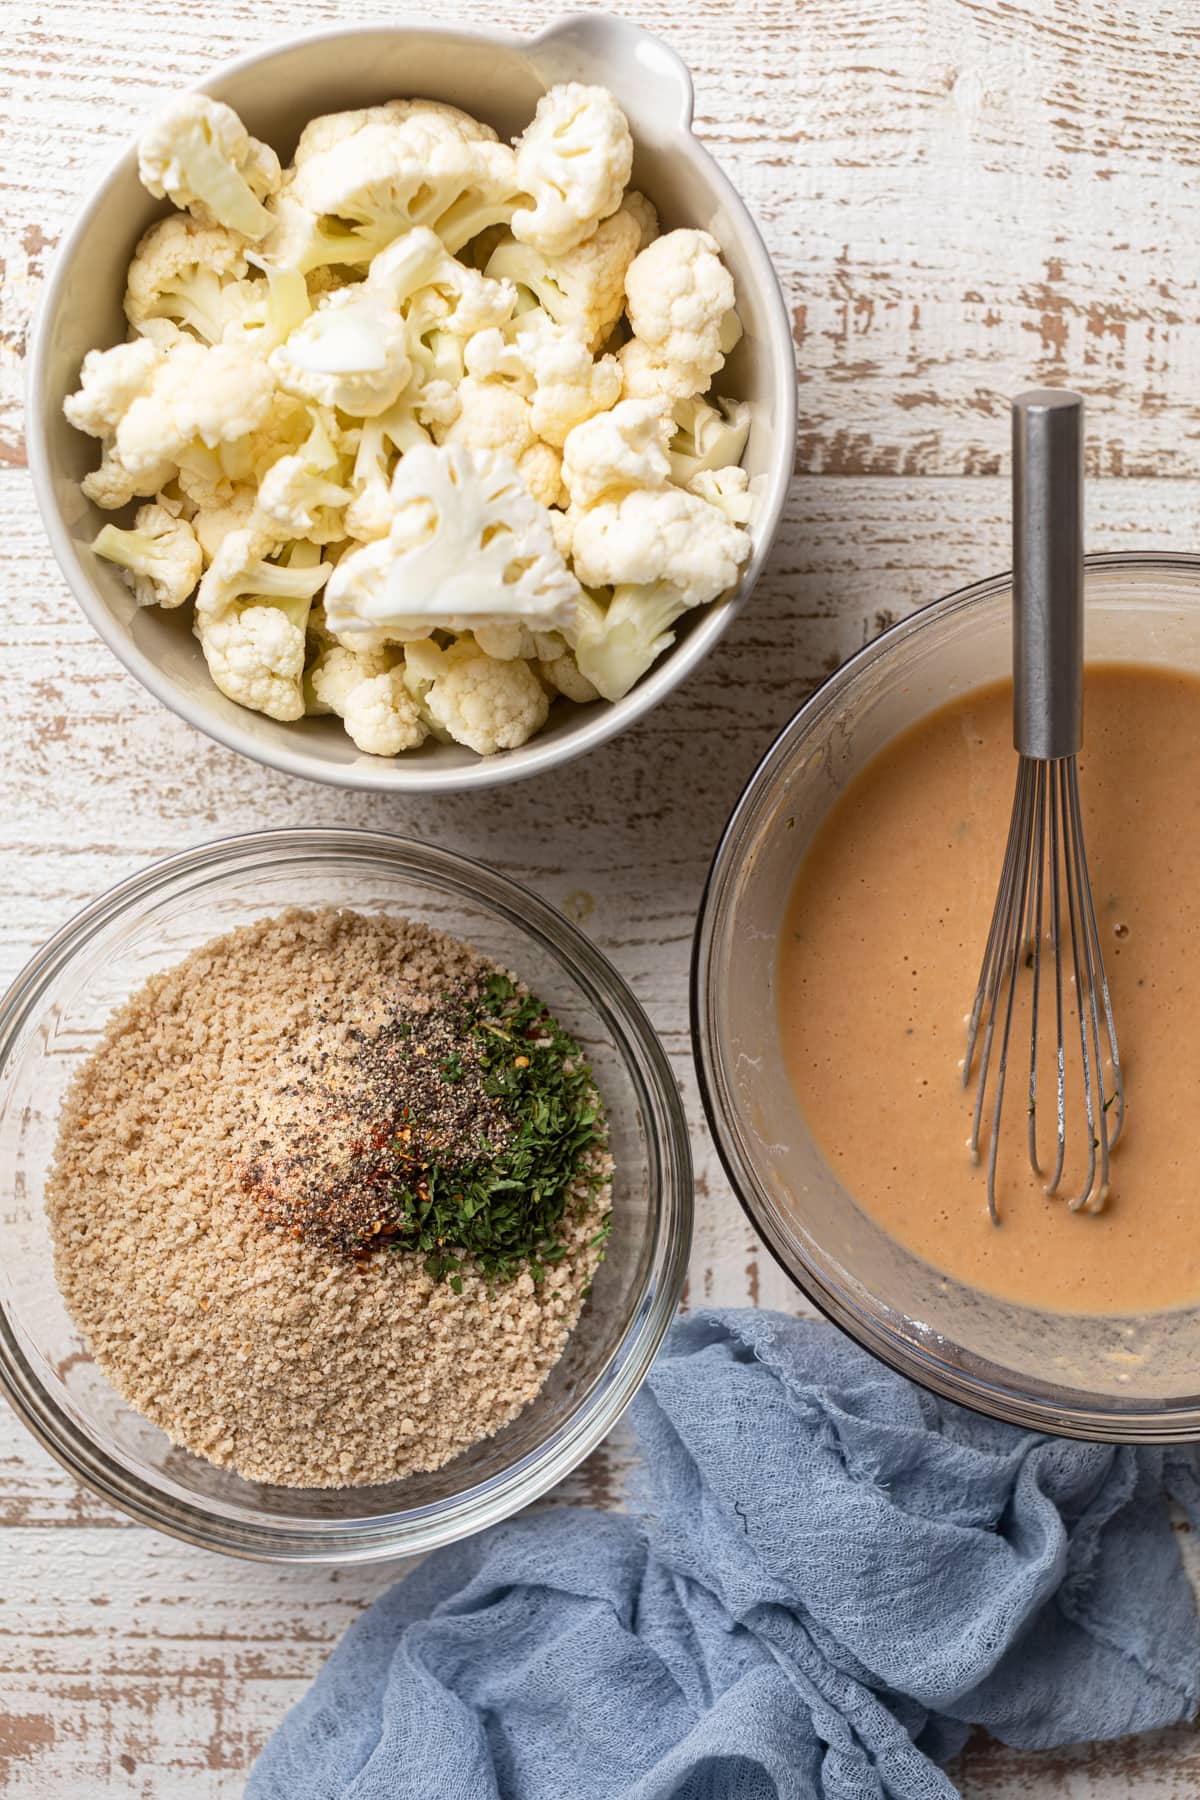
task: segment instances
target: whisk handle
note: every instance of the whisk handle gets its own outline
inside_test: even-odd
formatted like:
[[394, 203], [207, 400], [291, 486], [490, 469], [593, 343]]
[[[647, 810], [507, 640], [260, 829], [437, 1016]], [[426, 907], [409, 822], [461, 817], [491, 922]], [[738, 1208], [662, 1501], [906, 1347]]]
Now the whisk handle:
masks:
[[1020, 755], [1046, 761], [1078, 754], [1082, 743], [1083, 669], [1083, 510], [1082, 503], [1083, 399], [1069, 390], [1049, 389], [1024, 392], [1012, 402], [1014, 745]]

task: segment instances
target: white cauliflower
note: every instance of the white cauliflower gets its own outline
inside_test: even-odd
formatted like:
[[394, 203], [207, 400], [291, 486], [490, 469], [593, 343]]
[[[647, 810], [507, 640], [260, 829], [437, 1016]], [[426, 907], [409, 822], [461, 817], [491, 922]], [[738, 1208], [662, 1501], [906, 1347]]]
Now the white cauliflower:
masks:
[[324, 148], [311, 150], [298, 162], [273, 210], [278, 222], [266, 246], [275, 259], [305, 271], [332, 261], [352, 265], [369, 261], [396, 238], [417, 226], [434, 227], [452, 252], [489, 225], [509, 219], [520, 193], [514, 153], [509, 147], [483, 137], [467, 138], [455, 123], [432, 109], [415, 110], [403, 118], [371, 118]]
[[409, 327], [400, 309], [404, 301], [425, 284], [446, 254], [435, 234], [422, 229], [411, 232], [374, 259], [366, 280], [325, 296], [315, 312], [270, 354], [269, 365], [282, 387], [358, 417], [369, 417], [388, 410], [405, 390], [412, 377]]
[[136, 339], [103, 351], [94, 348], [86, 354], [81, 368], [79, 389], [64, 400], [63, 411], [69, 422], [78, 430], [103, 439], [114, 438], [122, 418], [134, 400], [147, 391], [164, 362], [164, 353], [156, 344], [146, 339]]
[[559, 632], [535, 631], [522, 622], [494, 623], [478, 623], [474, 628], [473, 634], [476, 644], [487, 654], [500, 660], [510, 660], [518, 657], [527, 660], [551, 659], [566, 649], [566, 641]]
[[676, 402], [673, 410], [674, 428], [669, 449], [672, 480], [682, 486], [689, 486], [694, 477], [703, 471], [717, 470], [739, 463], [744, 451], [750, 428], [750, 408], [747, 403], [718, 399], [715, 406], [700, 396]]
[[308, 639], [321, 645], [319, 653], [306, 669], [304, 683], [306, 711], [309, 715], [341, 714], [347, 697], [355, 686], [395, 666], [401, 653], [386, 647], [358, 651], [339, 644], [329, 633], [320, 602], [315, 602], [308, 621]]
[[756, 495], [751, 491], [748, 471], [736, 465], [712, 470], [700, 470], [687, 485], [689, 491], [722, 510], [735, 523], [746, 527], [754, 520], [756, 509]]
[[507, 457], [515, 466], [523, 483], [536, 501], [547, 507], [555, 505], [561, 490], [561, 458], [559, 452], [538, 439], [533, 423], [533, 406], [510, 387], [467, 376], [458, 389], [459, 409], [456, 419], [444, 436], [444, 442]]
[[517, 301], [517, 291], [512, 283], [490, 279], [444, 252], [439, 263], [432, 268], [422, 288], [405, 312], [414, 338], [421, 338], [432, 332], [446, 332], [462, 341], [490, 327], [502, 327], [509, 321]]
[[341, 512], [351, 497], [349, 489], [339, 483], [341, 457], [328, 423], [318, 415], [303, 447], [276, 460], [263, 476], [258, 489], [257, 508], [262, 519], [282, 542], [290, 538], [307, 539], [321, 545], [346, 536]]
[[276, 389], [269, 368], [248, 347], [222, 344], [206, 346], [192, 340], [182, 340], [163, 357], [150, 383], [126, 409], [115, 432], [115, 450], [123, 466], [135, 472], [160, 466], [163, 459], [179, 465], [194, 443], [211, 451], [253, 433], [268, 419]]
[[152, 195], [170, 198], [177, 207], [189, 211], [200, 223], [224, 226], [253, 241], [264, 237], [273, 222], [262, 201], [279, 187], [282, 172], [275, 151], [251, 137], [236, 113], [228, 106], [205, 95], [188, 93], [169, 101], [143, 132], [138, 148], [140, 180]]
[[584, 598], [575, 637], [575, 656], [578, 669], [600, 696], [612, 703], [623, 697], [674, 642], [673, 625], [691, 604], [680, 590], [663, 581], [644, 585], [617, 585], [606, 607], [590, 595]]
[[216, 343], [256, 298], [245, 278], [247, 271], [245, 240], [220, 226], [200, 225], [188, 215], [172, 215], [152, 225], [138, 243], [128, 271], [124, 308], [129, 323], [140, 332], [149, 320], [169, 320], [185, 326], [208, 343]]
[[584, 511], [576, 520], [572, 542], [575, 573], [587, 588], [667, 582], [682, 596], [684, 607], [703, 606], [731, 586], [751, 548], [748, 534], [705, 500], [669, 485], [656, 490], [635, 489]]
[[603, 221], [589, 237], [569, 251], [554, 258], [528, 244], [509, 239], [501, 242], [487, 261], [486, 273], [494, 279], [507, 279], [527, 289], [556, 323], [572, 327], [594, 352], [604, 345], [621, 318], [625, 303], [625, 281], [628, 268], [638, 254], [653, 210], [641, 195], [630, 194], [620, 208]]
[[138, 604], [142, 606], [156, 604], [168, 609], [180, 606], [193, 594], [204, 566], [201, 549], [191, 525], [157, 502], [138, 508], [133, 529], [121, 529], [109, 523], [103, 527], [91, 544], [95, 553], [121, 566]]
[[562, 476], [573, 507], [588, 508], [601, 499], [634, 488], [652, 489], [665, 487], [672, 473], [667, 447], [671, 421], [664, 417], [657, 400], [625, 400], [573, 429], [564, 446]]
[[389, 410], [364, 421], [359, 431], [352, 473], [349, 480], [350, 499], [343, 516], [346, 534], [362, 543], [387, 536], [394, 510], [390, 490], [393, 455], [431, 442], [430, 434], [417, 418], [412, 399], [406, 396]]
[[543, 684], [551, 691], [577, 704], [587, 704], [600, 698], [599, 690], [580, 670], [574, 654], [564, 646], [556, 656], [538, 659], [536, 667]]
[[627, 311], [634, 338], [620, 350], [626, 396], [644, 398], [664, 394], [675, 400], [705, 391], [740, 336], [733, 280], [720, 258], [720, 246], [708, 232], [678, 229], [660, 237], [634, 257], [625, 276]]
[[104, 510], [119, 510], [136, 497], [146, 497], [156, 493], [176, 475], [176, 465], [168, 459], [154, 464], [143, 463], [135, 469], [127, 468], [113, 447], [105, 445], [100, 465], [85, 475], [81, 483], [81, 490], [85, 497]]
[[611, 702], [623, 696], [675, 639], [671, 628], [682, 613], [711, 601], [732, 584], [750, 548], [749, 536], [715, 507], [698, 497], [668, 485], [657, 490], [635, 489], [581, 513], [575, 521], [572, 541], [576, 573], [587, 589], [614, 588], [607, 609], [589, 592], [581, 598], [575, 631], [569, 635], [580, 672]]
[[195, 627], [215, 686], [231, 700], [284, 722], [304, 715], [303, 677], [306, 653], [306, 629], [312, 599], [329, 577], [330, 564], [288, 566], [264, 560], [269, 541], [252, 529], [228, 533], [201, 581], [196, 602]]
[[85, 496], [110, 510], [143, 499], [133, 528], [101, 530], [94, 549], [121, 566], [139, 602], [179, 607], [195, 589], [195, 628], [216, 685], [232, 700], [281, 720], [333, 712], [364, 753], [397, 756], [432, 735], [493, 755], [540, 730], [557, 695], [582, 703], [623, 694], [670, 641], [677, 616], [729, 587], [747, 550], [755, 497], [739, 463], [750, 421], [747, 406], [702, 397], [739, 333], [732, 282], [708, 233], [681, 230], [661, 239], [653, 206], [629, 192], [633, 142], [619, 105], [607, 91], [568, 81], [548, 91], [514, 149], [452, 105], [402, 99], [309, 120], [286, 172], [229, 108], [200, 94], [180, 97], [142, 135], [138, 162], [145, 185], [187, 212], [156, 223], [141, 237], [128, 271], [125, 308], [135, 341], [87, 356], [65, 416], [101, 442], [101, 463], [82, 483]]
[[341, 717], [350, 738], [362, 752], [382, 756], [393, 756], [420, 746], [429, 732], [405, 683], [404, 663], [394, 664], [385, 652], [358, 653], [336, 644], [321, 654], [306, 679], [315, 703], [308, 710], [333, 712]]
[[393, 516], [387, 537], [347, 553], [338, 563], [325, 594], [326, 617], [333, 633], [367, 642], [413, 640], [439, 629], [467, 632], [476, 623], [524, 622], [534, 629], [563, 629], [573, 621], [580, 588], [555, 547], [547, 513], [532, 500], [508, 458], [455, 445], [411, 448], [399, 461], [392, 483]]
[[313, 416], [312, 403], [275, 388], [265, 411], [250, 432], [237, 432], [210, 450], [197, 440], [180, 455], [180, 487], [196, 505], [227, 504], [234, 487], [258, 483], [279, 457], [301, 449], [311, 431]]
[[534, 206], [517, 209], [512, 216], [513, 236], [554, 257], [565, 254], [591, 235], [600, 221], [617, 211], [632, 171], [633, 143], [627, 120], [612, 94], [605, 89], [574, 82], [553, 86], [539, 101], [534, 118], [515, 146], [518, 186], [533, 197]]
[[237, 293], [231, 296], [235, 309], [222, 334], [224, 341], [243, 341], [251, 344], [257, 353], [265, 358], [308, 318], [313, 308], [306, 278], [297, 271], [278, 267], [250, 253], [247, 260], [260, 265], [266, 280], [239, 283]]
[[537, 438], [561, 450], [569, 433], [581, 422], [612, 407], [620, 397], [622, 377], [617, 358], [607, 355], [595, 361], [587, 344], [574, 329], [556, 324], [539, 306], [517, 317], [509, 334], [497, 329], [478, 332], [467, 344], [463, 358], [469, 374], [498, 382], [513, 388], [531, 403], [531, 426]]
[[380, 124], [399, 125], [413, 117], [436, 118], [447, 129], [466, 141], [498, 141], [494, 129], [450, 104], [425, 100], [395, 99], [375, 106], [317, 116], [306, 124], [297, 143], [292, 162], [297, 169], [314, 156], [332, 149], [361, 132], [365, 127]]
[[195, 509], [191, 522], [206, 564], [214, 560], [224, 540], [231, 532], [246, 530], [255, 518], [255, 527], [264, 537], [262, 516], [255, 517], [258, 505], [258, 491], [250, 487], [233, 487], [226, 503]]
[[409, 645], [405, 651], [406, 684], [435, 731], [486, 756], [522, 745], [540, 729], [549, 715], [549, 701], [544, 688], [526, 661], [498, 660], [485, 654], [468, 634], [443, 651], [429, 638]]
[[82, 481], [86, 497], [106, 509], [122, 508], [136, 495], [154, 495], [179, 473], [187, 498], [197, 504], [220, 504], [229, 475], [218, 454], [261, 428], [272, 411], [273, 385], [271, 373], [250, 349], [220, 343], [210, 347], [184, 336], [166, 352], [144, 338], [85, 356], [79, 391], [62, 404], [71, 424], [104, 439], [104, 461]]
[[619, 364], [614, 356], [603, 356], [595, 361], [585, 341], [569, 327], [542, 328], [535, 337], [531, 359], [536, 384], [532, 402], [532, 428], [545, 442], [562, 449], [570, 433], [586, 420], [613, 407], [620, 396], [622, 379]]

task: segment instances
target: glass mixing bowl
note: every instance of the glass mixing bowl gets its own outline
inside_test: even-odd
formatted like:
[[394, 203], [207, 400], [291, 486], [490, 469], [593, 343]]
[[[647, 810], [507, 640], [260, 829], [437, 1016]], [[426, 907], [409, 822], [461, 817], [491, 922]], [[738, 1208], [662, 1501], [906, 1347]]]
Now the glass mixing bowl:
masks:
[[[499, 874], [459, 856], [388, 835], [356, 830], [265, 832], [209, 844], [154, 865], [105, 894], [63, 928], [29, 963], [0, 1005], [0, 1182], [7, 1204], [0, 1288], [0, 1385], [27, 1424], [72, 1473], [138, 1520], [214, 1550], [283, 1561], [364, 1561], [425, 1551], [500, 1520], [545, 1492], [593, 1450], [622, 1414], [649, 1367], [679, 1300], [691, 1235], [692, 1193], [688, 1135], [675, 1077], [653, 1030], [627, 985], [602, 955], [555, 909]], [[222, 931], [293, 905], [332, 905], [407, 915], [463, 938], [521, 975], [586, 1047], [607, 1106], [615, 1165], [612, 1234], [581, 1320], [543, 1390], [508, 1427], [435, 1472], [373, 1487], [306, 1491], [252, 1483], [179, 1449], [121, 1399], [99, 1372], [65, 1310], [54, 1279], [42, 1190], [65, 1086], [113, 1010], [150, 976]]]
[[[1007, 1302], [952, 1280], [900, 1245], [860, 1210], [821, 1157], [785, 1072], [775, 1025], [775, 961], [779, 930], [800, 856], [838, 795], [880, 748], [932, 709], [1011, 670], [1011, 579], [1004, 575], [939, 600], [886, 632], [835, 673], [785, 727], [755, 772], [729, 820], [712, 865], [695, 937], [692, 990], [694, 1042], [705, 1106], [725, 1168], [753, 1224], [787, 1273], [814, 1303], [868, 1350], [930, 1389], [995, 1416], [1052, 1433], [1111, 1441], [1176, 1441], [1200, 1438], [1200, 1306], [1142, 1316], [1096, 1317], [1046, 1311]], [[1164, 554], [1089, 557], [1086, 572], [1087, 652], [1091, 660], [1159, 664], [1200, 674], [1200, 558]]]

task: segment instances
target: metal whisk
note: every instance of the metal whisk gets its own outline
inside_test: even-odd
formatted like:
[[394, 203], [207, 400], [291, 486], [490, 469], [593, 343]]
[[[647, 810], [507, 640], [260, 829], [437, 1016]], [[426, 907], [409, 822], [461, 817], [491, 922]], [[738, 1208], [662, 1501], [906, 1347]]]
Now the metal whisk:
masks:
[[[1024, 971], [1031, 970], [1028, 1060], [1028, 1155], [1032, 1168], [1053, 1195], [1061, 1182], [1067, 1148], [1068, 1096], [1066, 1041], [1076, 1014], [1083, 1093], [1069, 1099], [1086, 1125], [1087, 1178], [1068, 1206], [1098, 1213], [1109, 1195], [1109, 1160], [1124, 1123], [1124, 1091], [1114, 1018], [1086, 860], [1076, 758], [1082, 743], [1083, 681], [1082, 398], [1062, 390], [1034, 390], [1013, 401], [1013, 615], [1014, 745], [1019, 757], [1011, 819], [998, 890], [968, 1028], [963, 1080], [968, 1086], [978, 1045], [978, 1088], [969, 1147], [977, 1162], [990, 1075], [994, 1078], [987, 1174], [988, 1213], [997, 1224], [996, 1168], [1015, 1002]], [[1053, 955], [1057, 1135], [1052, 1169], [1046, 1179], [1038, 1144], [1039, 1033], [1044, 953]]]

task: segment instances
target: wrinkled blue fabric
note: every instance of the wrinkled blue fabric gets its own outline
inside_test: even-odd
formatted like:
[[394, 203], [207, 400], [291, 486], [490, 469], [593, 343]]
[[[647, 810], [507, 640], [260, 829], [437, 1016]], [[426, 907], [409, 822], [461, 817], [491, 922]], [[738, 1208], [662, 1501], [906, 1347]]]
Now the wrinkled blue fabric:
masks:
[[1009, 1744], [1034, 1748], [1136, 1732], [1190, 1717], [1200, 1692], [1200, 1630], [1167, 1512], [1172, 1497], [1200, 1523], [1196, 1459], [1191, 1451], [1090, 1445], [1039, 1436], [981, 1418], [923, 1392], [882, 1367], [828, 1326], [764, 1313], [728, 1312], [678, 1322], [633, 1409], [644, 1468], [634, 1517], [567, 1509], [530, 1514], [431, 1556], [356, 1622], [253, 1769], [247, 1800], [811, 1800], [933, 1800], [956, 1792], [942, 1768], [977, 1723]]

